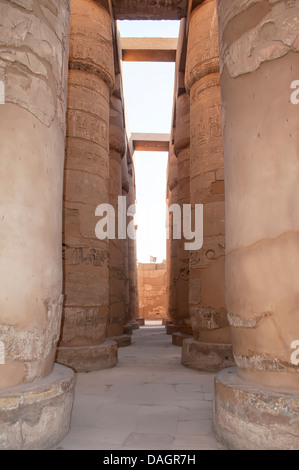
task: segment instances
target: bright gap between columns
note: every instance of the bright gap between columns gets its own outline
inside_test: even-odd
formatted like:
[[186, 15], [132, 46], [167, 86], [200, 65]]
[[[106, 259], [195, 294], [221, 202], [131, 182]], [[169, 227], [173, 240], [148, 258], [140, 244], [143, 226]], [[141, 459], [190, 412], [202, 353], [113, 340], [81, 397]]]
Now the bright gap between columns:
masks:
[[[123, 81], [125, 101], [125, 106], [131, 133], [170, 133], [172, 114], [174, 89], [175, 63], [149, 62], [123, 62]], [[157, 262], [163, 262], [166, 258], [166, 177], [168, 156], [168, 152], [135, 152], [136, 190], [137, 208], [136, 221], [138, 226], [137, 235], [137, 262], [149, 263], [151, 256], [157, 258]], [[118, 21], [121, 37], [155, 37], [178, 38], [180, 21], [148, 21]]]

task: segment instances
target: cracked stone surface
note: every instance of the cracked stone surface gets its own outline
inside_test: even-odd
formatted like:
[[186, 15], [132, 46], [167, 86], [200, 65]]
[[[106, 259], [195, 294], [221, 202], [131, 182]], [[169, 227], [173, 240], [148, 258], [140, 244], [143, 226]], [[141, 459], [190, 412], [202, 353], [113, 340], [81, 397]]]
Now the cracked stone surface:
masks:
[[299, 333], [297, 318], [298, 288], [298, 210], [297, 197], [298, 187], [296, 177], [298, 166], [298, 109], [290, 100], [293, 75], [298, 76], [298, 20], [299, 0], [259, 2], [254, 0], [230, 1], [218, 1], [221, 75], [223, 139], [226, 195], [226, 302], [231, 328], [235, 360], [239, 374], [244, 379], [263, 385], [298, 390], [299, 378], [291, 358], [292, 350], [290, 346]]
[[147, 322], [146, 326], [133, 333], [131, 347], [119, 349], [119, 364], [113, 369], [93, 372], [89, 374], [78, 374], [70, 432], [57, 448], [68, 450], [84, 449], [107, 450], [153, 449], [171, 450], [179, 449], [183, 450], [224, 449], [214, 438], [212, 427], [212, 407], [214, 374], [201, 373], [181, 367], [180, 349], [171, 344], [171, 338], [165, 334], [165, 329], [156, 322]]
[[0, 163], [1, 195], [1, 225], [0, 229], [1, 249], [0, 269], [1, 291], [0, 336], [5, 348], [6, 363], [1, 366], [0, 389], [7, 389], [47, 377], [53, 370], [55, 351], [60, 329], [62, 305], [62, 282], [61, 253], [63, 166], [65, 143], [66, 80], [68, 58], [69, 14], [70, 0], [49, 0], [45, 9], [38, 0], [26, 0], [12, 1], [2, 0], [0, 4], [0, 80], [5, 90], [4, 102], [1, 106], [0, 123], [1, 156]]
[[[211, 344], [215, 345], [216, 361], [212, 360], [213, 365], [219, 364], [219, 369], [228, 365], [220, 363], [219, 344], [231, 344], [231, 339], [227, 317], [225, 297], [225, 192], [223, 172], [224, 168], [221, 111], [221, 93], [220, 89], [217, 2], [213, 0], [200, 3], [192, 12], [190, 16], [185, 81], [187, 89], [190, 93], [190, 201], [192, 205], [199, 204], [204, 204], [203, 225], [203, 243], [201, 248], [190, 251], [189, 266], [189, 310], [192, 329], [196, 341], [210, 344], [208, 348], [203, 345], [203, 349], [212, 352]], [[191, 358], [183, 358], [183, 364], [195, 365], [197, 354]], [[207, 366], [206, 370], [210, 370], [206, 361], [199, 359], [196, 367], [201, 368]]]
[[[95, 233], [95, 226], [98, 221], [95, 217], [95, 208], [102, 203], [106, 204], [109, 200], [109, 103], [110, 89], [114, 83], [114, 73], [112, 47], [111, 17], [106, 9], [90, 0], [79, 1], [74, 1], [71, 12], [69, 77], [68, 84], [67, 134], [65, 168], [64, 207], [63, 246], [64, 292], [65, 298], [60, 342], [59, 347], [74, 348], [73, 359], [69, 350], [67, 356], [72, 367], [76, 366], [76, 370], [82, 370], [83, 358], [86, 358], [86, 370], [90, 370], [90, 364], [86, 354], [81, 355], [78, 348], [90, 346], [101, 346], [105, 339], [108, 319], [109, 301], [109, 240], [99, 240]], [[61, 356], [58, 350], [58, 363], [62, 360]], [[100, 351], [97, 360], [101, 356]]]

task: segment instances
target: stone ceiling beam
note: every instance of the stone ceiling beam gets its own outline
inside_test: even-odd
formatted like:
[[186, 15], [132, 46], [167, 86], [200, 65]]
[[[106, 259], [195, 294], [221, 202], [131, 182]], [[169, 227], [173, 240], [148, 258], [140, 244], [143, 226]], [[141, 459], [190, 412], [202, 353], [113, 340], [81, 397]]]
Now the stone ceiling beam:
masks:
[[135, 152], [136, 151], [159, 151], [168, 152], [169, 150], [170, 134], [156, 134], [136, 133], [132, 133], [132, 139]]
[[166, 38], [121, 38], [122, 56], [122, 60], [127, 61], [135, 61], [158, 62], [175, 62], [176, 58], [176, 52], [178, 43], [178, 39]]
[[149, 19], [160, 20], [178, 20], [186, 16], [188, 3], [188, 0], [115, 0], [111, 0], [113, 8], [114, 15], [116, 19], [143, 20]]

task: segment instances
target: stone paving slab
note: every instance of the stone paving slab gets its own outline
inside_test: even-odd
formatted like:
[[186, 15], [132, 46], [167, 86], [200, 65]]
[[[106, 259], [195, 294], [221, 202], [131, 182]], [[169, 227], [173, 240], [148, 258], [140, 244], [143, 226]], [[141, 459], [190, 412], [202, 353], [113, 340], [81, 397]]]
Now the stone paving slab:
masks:
[[165, 328], [158, 325], [149, 325], [134, 331], [131, 346], [119, 349], [119, 364], [114, 368], [88, 373], [77, 374], [74, 406], [70, 432], [57, 448], [69, 450], [183, 450], [224, 449], [216, 440], [212, 430], [212, 406], [214, 374], [208, 374], [185, 368], [181, 364], [180, 350], [171, 343], [171, 338], [165, 334]]

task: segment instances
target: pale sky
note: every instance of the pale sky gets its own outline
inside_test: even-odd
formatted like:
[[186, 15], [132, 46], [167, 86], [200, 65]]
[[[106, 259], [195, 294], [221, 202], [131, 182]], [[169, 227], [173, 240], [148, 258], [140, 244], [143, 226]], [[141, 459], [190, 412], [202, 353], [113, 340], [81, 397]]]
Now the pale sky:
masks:
[[[123, 71], [125, 104], [131, 132], [170, 133], [173, 102], [175, 63], [123, 62]], [[158, 257], [156, 261], [160, 262], [166, 259], [166, 174], [168, 153], [164, 152], [135, 152], [136, 183], [137, 199], [137, 221], [138, 225], [137, 238], [137, 256], [138, 262], [150, 262], [150, 256]], [[119, 28], [122, 37], [178, 37], [180, 21], [119, 21]]]

